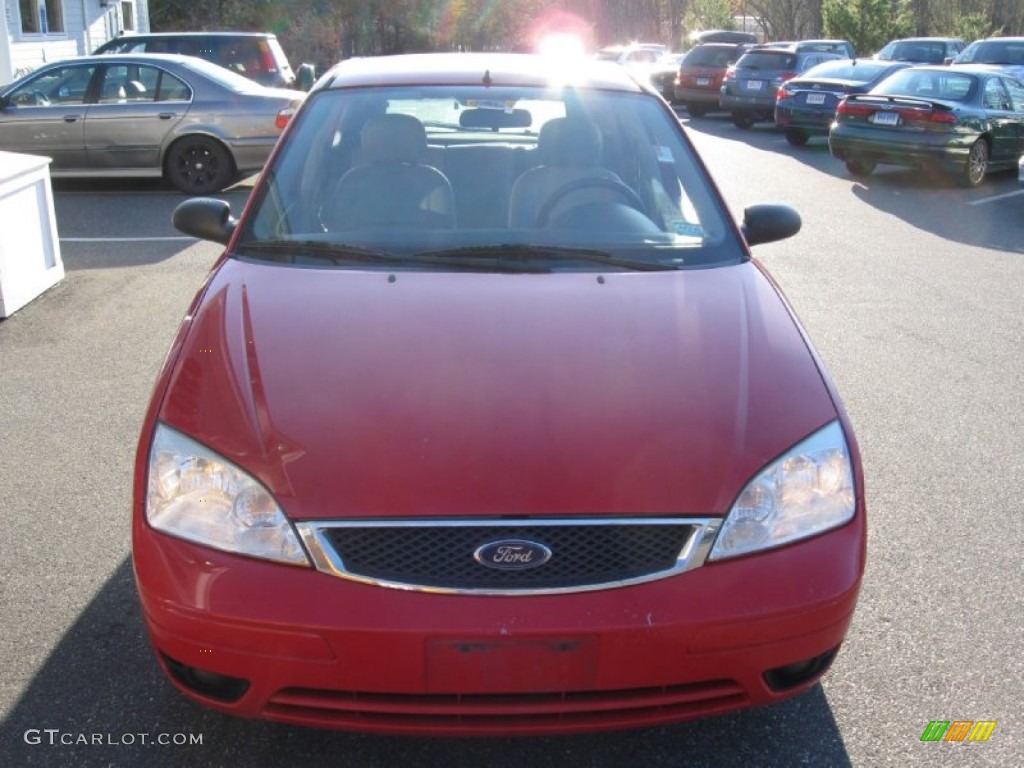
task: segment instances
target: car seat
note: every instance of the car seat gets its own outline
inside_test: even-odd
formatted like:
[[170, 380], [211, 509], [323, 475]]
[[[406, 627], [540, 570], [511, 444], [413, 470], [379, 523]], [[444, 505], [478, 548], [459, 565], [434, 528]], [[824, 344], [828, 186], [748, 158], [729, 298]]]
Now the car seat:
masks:
[[[535, 228], [539, 226], [538, 217], [548, 201], [561, 190], [571, 184], [581, 183], [581, 188], [565, 195], [562, 202], [557, 202], [552, 214], [565, 208], [569, 203], [578, 204], [621, 200], [622, 196], [599, 186], [603, 182], [622, 182], [617, 174], [601, 166], [603, 145], [601, 133], [596, 125], [579, 118], [555, 118], [544, 124], [538, 137], [537, 148], [540, 164], [524, 172], [514, 183], [509, 201], [509, 228]], [[586, 186], [586, 180], [595, 180], [595, 187]]]
[[426, 133], [422, 123], [413, 116], [394, 113], [369, 118], [360, 132], [360, 164], [347, 171], [338, 182], [324, 208], [323, 223], [329, 230], [403, 228], [455, 228], [454, 194], [450, 182], [441, 171], [420, 161], [427, 151]]

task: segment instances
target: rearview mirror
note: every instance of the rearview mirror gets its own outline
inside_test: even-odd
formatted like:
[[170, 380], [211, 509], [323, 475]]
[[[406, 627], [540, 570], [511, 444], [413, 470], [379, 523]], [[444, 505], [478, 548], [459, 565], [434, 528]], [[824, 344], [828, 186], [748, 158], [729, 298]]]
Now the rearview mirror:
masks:
[[227, 245], [238, 222], [231, 214], [230, 205], [226, 201], [210, 198], [193, 198], [183, 202], [176, 207], [172, 215], [172, 224], [180, 231], [187, 235]]
[[508, 110], [481, 108], [471, 108], [460, 112], [460, 127], [467, 128], [487, 129], [497, 131], [502, 128], [529, 128], [532, 123], [532, 116], [530, 112], [522, 109], [512, 109]]

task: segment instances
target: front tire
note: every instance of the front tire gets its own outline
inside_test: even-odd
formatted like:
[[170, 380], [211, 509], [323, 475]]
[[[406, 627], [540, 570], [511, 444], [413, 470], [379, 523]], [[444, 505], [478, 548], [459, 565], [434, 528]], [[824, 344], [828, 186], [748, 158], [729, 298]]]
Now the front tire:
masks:
[[214, 139], [203, 136], [191, 136], [179, 140], [169, 150], [165, 166], [165, 176], [179, 190], [186, 194], [197, 195], [205, 195], [220, 191], [226, 187], [235, 179], [236, 171], [230, 154], [224, 146]]
[[985, 139], [978, 139], [970, 148], [967, 159], [957, 180], [960, 185], [966, 187], [976, 187], [983, 181], [989, 167], [989, 148]]
[[876, 166], [874, 162], [861, 159], [848, 159], [845, 164], [848, 171], [852, 176], [860, 178], [870, 176]]

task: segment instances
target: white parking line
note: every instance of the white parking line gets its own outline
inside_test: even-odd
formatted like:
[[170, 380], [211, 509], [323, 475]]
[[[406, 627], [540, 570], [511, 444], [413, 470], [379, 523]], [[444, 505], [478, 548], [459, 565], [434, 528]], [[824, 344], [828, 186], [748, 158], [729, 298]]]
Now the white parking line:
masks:
[[979, 205], [996, 201], [1003, 199], [1021, 195], [1024, 194], [1024, 189], [980, 199], [968, 202], [969, 205]]
[[119, 242], [160, 242], [183, 241], [195, 241], [197, 238], [185, 236], [169, 236], [165, 237], [138, 237], [134, 238], [126, 237], [121, 238], [117, 237], [77, 238], [59, 238], [61, 243], [96, 243]]

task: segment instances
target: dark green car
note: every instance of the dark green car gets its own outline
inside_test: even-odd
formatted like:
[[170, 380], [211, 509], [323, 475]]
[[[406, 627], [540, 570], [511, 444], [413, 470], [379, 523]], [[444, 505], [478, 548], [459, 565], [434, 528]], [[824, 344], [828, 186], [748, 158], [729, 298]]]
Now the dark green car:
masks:
[[973, 187], [980, 184], [988, 171], [1015, 168], [1024, 150], [1024, 84], [1001, 70], [981, 65], [912, 67], [895, 73], [867, 94], [847, 96], [839, 105], [829, 136], [831, 155], [843, 161], [851, 174], [860, 177], [869, 175], [879, 163], [922, 168], [937, 167], [949, 174], [961, 185]]

